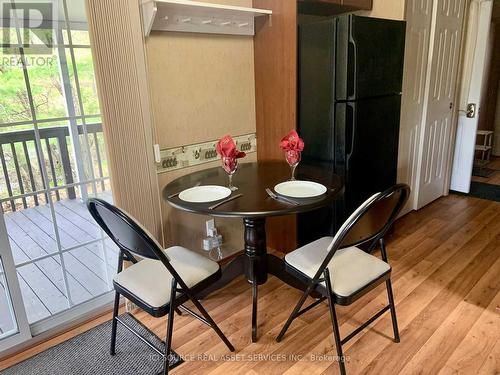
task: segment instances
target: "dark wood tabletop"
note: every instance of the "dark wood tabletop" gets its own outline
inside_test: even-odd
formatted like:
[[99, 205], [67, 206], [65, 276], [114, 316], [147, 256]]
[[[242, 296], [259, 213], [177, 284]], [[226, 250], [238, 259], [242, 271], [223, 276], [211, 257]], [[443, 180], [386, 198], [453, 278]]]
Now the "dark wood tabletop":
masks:
[[239, 188], [231, 194], [243, 194], [243, 196], [213, 209], [208, 207], [218, 202], [201, 203], [193, 203], [182, 201], [178, 196], [167, 198], [173, 194], [194, 186], [199, 183], [203, 185], [213, 185], [228, 186], [228, 176], [221, 166], [196, 172], [183, 176], [169, 183], [163, 190], [163, 197], [174, 207], [185, 211], [219, 217], [231, 217], [254, 218], [285, 215], [310, 211], [324, 206], [343, 193], [343, 185], [340, 177], [319, 167], [307, 165], [302, 162], [297, 168], [295, 177], [299, 180], [307, 180], [317, 182], [326, 186], [328, 190], [325, 194], [313, 198], [293, 199], [300, 202], [300, 205], [293, 205], [273, 199], [267, 195], [265, 188], [273, 189], [276, 184], [289, 180], [291, 176], [290, 168], [286, 162], [265, 162], [241, 163], [233, 177], [233, 185]]

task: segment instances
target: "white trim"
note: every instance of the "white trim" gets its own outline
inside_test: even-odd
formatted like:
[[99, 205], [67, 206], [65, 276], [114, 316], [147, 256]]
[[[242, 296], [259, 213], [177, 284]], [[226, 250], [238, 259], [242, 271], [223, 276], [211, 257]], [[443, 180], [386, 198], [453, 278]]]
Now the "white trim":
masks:
[[17, 275], [16, 269], [13, 258], [8, 235], [3, 215], [0, 215], [0, 257], [2, 262], [5, 278], [7, 282], [6, 291], [8, 293], [7, 297], [12, 305], [14, 315], [12, 318], [14, 319], [17, 326], [17, 332], [7, 337], [0, 340], [0, 352], [1, 352], [13, 346], [27, 341], [32, 337], [25, 309]]
[[[84, 185], [89, 184], [95, 182], [92, 180], [85, 180], [85, 181], [68, 184], [53, 187], [46, 189], [30, 192], [13, 196], [0, 199], [0, 203], [13, 200], [29, 197], [31, 196], [44, 194], [48, 192], [52, 192], [66, 189], [72, 187], [79, 187], [80, 185]], [[108, 177], [98, 177], [94, 180], [97, 182], [108, 180], [110, 179], [109, 175]]]
[[[460, 106], [458, 110], [456, 134], [450, 185], [450, 189], [469, 194], [474, 159], [476, 139], [482, 92], [482, 84], [485, 77], [484, 72], [487, 43], [491, 21], [492, 7], [492, 0], [473, 0], [470, 4], [467, 26], [467, 36], [464, 57], [464, 67], [461, 75], [462, 79], [462, 85], [460, 93]], [[473, 119], [466, 116], [467, 103], [474, 103], [477, 107], [476, 115]]]
[[[0, 127], [10, 127], [26, 125], [31, 125], [35, 123], [43, 124], [44, 123], [67, 121], [71, 120], [71, 118], [69, 117], [60, 117], [58, 118], [53, 118], [41, 119], [29, 120], [7, 123], [0, 123]], [[101, 114], [94, 114], [92, 115], [78, 116], [74, 116], [74, 119], [78, 119], [89, 118], [94, 118], [101, 117]], [[101, 124], [99, 123], [94, 123], [90, 124], [87, 125], [97, 124]]]
[[53, 315], [31, 325], [31, 331], [34, 337], [43, 333], [48, 332], [65, 324], [69, 324], [81, 317], [88, 319], [87, 313], [89, 314], [96, 310], [100, 310], [105, 306], [110, 305], [114, 299], [114, 291], [109, 291], [80, 304], [73, 305], [72, 308]]
[[272, 14], [271, 10], [194, 1], [186, 0], [148, 0], [142, 2], [141, 6], [144, 34], [147, 38], [151, 30], [204, 33], [240, 35], [254, 35], [255, 31], [254, 24], [254, 18], [262, 16], [268, 16], [269, 20]]
[[[59, 253], [55, 252], [54, 253], [50, 253], [36, 258], [31, 259], [27, 261], [16, 264], [16, 268], [18, 268], [41, 261], [42, 260], [50, 258], [59, 255], [57, 254]], [[98, 238], [93, 240], [70, 247], [62, 249], [60, 254], [63, 254], [76, 249], [90, 245], [97, 242], [103, 241], [103, 239], [102, 238]]]
[[0, 352], [0, 360], [6, 357], [14, 354], [39, 343], [50, 339], [62, 333], [89, 321], [110, 311], [112, 307], [114, 296], [114, 292], [107, 292], [107, 293], [79, 305], [74, 306], [71, 310], [67, 310], [47, 318], [33, 325], [33, 339], [19, 344], [15, 344], [10, 348]]

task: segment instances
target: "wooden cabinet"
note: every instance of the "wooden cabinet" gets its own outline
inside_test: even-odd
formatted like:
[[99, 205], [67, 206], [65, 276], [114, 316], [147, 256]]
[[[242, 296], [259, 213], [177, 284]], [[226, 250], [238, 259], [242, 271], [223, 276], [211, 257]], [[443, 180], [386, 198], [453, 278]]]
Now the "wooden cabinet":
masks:
[[307, 3], [323, 3], [327, 4], [338, 5], [355, 8], [359, 10], [367, 9], [371, 9], [372, 5], [372, 0], [298, 0], [298, 2]]
[[324, 15], [332, 15], [351, 11], [362, 10], [372, 10], [372, 0], [298, 0], [298, 8], [301, 13], [309, 14]]
[[371, 10], [373, 1], [371, 0], [340, 0], [343, 6], [350, 6], [355, 8], [359, 10]]

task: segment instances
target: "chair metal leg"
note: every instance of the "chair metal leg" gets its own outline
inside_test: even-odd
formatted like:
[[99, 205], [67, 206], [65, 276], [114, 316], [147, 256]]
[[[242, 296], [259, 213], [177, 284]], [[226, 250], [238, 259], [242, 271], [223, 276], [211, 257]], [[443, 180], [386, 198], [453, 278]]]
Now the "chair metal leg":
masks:
[[211, 327], [217, 334], [225, 344], [231, 352], [234, 352], [235, 350], [233, 346], [211, 317], [199, 301], [191, 295], [189, 293], [189, 297], [195, 306], [201, 313], [206, 320], [207, 320]]
[[167, 325], [167, 330], [165, 343], [164, 362], [164, 369], [163, 374], [166, 375], [168, 374], [169, 368], [171, 349], [171, 345], [173, 332], [174, 313], [176, 309], [175, 304], [175, 299], [177, 284], [173, 278], [171, 289], [170, 302]]
[[110, 350], [110, 354], [115, 356], [116, 352], [115, 348], [116, 346], [117, 322], [116, 318], [118, 314], [120, 294], [117, 292], [115, 292], [115, 296], [113, 312], [112, 327], [111, 339]]
[[252, 341], [253, 343], [257, 342], [257, 318], [258, 290], [258, 286], [256, 281], [254, 280], [252, 284], [252, 293], [253, 297], [252, 306]]
[[329, 307], [331, 318], [337, 354], [339, 362], [340, 372], [342, 375], [346, 374], [345, 364], [341, 341], [339, 328], [335, 308], [332, 297], [330, 295], [328, 299], [329, 303]]
[[310, 293], [312, 288], [312, 284], [310, 284], [306, 289], [303, 294], [302, 296], [296, 305], [293, 311], [287, 320], [285, 324], [276, 339], [277, 343], [281, 341], [284, 335], [294, 319]]
[[386, 279], [386, 285], [391, 315], [394, 334], [394, 341], [397, 343], [401, 342], [400, 341], [400, 337], [399, 333], [397, 320], [393, 295], [392, 286], [390, 279]]
[[332, 288], [331, 281], [328, 268], [326, 268], [324, 272], [325, 283], [326, 283], [328, 293], [327, 294], [329, 305], [329, 309], [331, 317], [332, 324], [337, 355], [339, 363], [340, 371], [341, 375], [346, 375], [345, 363], [345, 359], [343, 353], [342, 346], [342, 342], [335, 309], [335, 305], [332, 293]]

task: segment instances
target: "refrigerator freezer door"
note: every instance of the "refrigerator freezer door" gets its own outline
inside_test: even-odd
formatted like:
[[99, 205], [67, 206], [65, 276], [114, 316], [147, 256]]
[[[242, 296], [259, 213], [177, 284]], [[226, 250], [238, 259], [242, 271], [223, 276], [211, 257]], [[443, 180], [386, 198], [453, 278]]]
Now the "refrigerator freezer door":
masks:
[[336, 100], [352, 100], [400, 93], [402, 89], [402, 81], [406, 24], [402, 21], [386, 20], [350, 15], [338, 17], [337, 35], [336, 80], [335, 94]]

